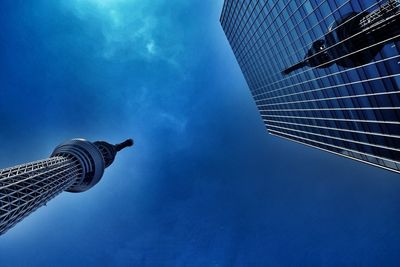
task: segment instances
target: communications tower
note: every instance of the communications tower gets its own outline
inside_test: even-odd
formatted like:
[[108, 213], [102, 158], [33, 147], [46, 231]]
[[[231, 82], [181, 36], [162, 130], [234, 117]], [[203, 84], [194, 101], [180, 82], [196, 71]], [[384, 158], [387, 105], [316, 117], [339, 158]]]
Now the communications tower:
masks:
[[1, 235], [35, 210], [45, 204], [51, 199], [63, 191], [74, 192], [82, 192], [89, 189], [99, 182], [106, 168], [111, 165], [114, 160], [117, 153], [122, 149], [133, 145], [133, 140], [129, 139], [122, 143], [113, 145], [103, 141], [92, 142], [82, 139], [74, 139], [57, 146], [49, 158], [42, 160], [28, 163], [5, 169], [0, 169], [0, 235]]

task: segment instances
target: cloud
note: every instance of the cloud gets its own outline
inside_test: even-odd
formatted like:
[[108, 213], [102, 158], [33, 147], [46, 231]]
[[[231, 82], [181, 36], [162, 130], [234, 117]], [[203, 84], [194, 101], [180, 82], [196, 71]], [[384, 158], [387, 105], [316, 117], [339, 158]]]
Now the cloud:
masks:
[[[170, 29], [177, 24], [173, 21], [173, 17], [163, 13], [162, 8], [163, 4], [157, 4], [153, 1], [121, 0], [64, 0], [64, 6], [73, 11], [74, 15], [93, 27], [97, 27], [99, 32], [103, 35], [100, 54], [104, 59], [121, 61], [140, 60], [151, 61], [160, 60], [174, 66], [179, 65], [177, 59], [182, 49], [181, 42], [177, 40], [178, 36], [174, 36], [174, 32]], [[155, 2], [163, 2], [155, 0]]]
[[177, 133], [182, 133], [185, 131], [187, 123], [187, 119], [181, 118], [180, 118], [175, 114], [170, 113], [166, 112], [160, 112], [159, 117], [160, 117], [160, 121], [163, 121], [162, 125], [168, 125], [172, 128], [176, 130]]
[[149, 53], [150, 54], [154, 54], [156, 53], [155, 49], [155, 45], [154, 40], [151, 40], [146, 46], [147, 50]]

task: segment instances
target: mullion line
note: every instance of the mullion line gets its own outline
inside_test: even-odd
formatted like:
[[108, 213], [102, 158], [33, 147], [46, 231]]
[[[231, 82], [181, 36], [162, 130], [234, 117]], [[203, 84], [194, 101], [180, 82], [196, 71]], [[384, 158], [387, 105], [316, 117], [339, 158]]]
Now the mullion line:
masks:
[[[231, 36], [234, 30], [236, 32], [238, 27], [239, 27], [243, 19], [244, 15], [244, 13], [243, 12], [243, 16], [239, 17], [240, 21], [236, 20], [238, 19], [236, 18], [234, 23], [233, 23], [231, 28], [230, 26], [229, 33], [228, 31], [227, 36]], [[242, 1], [238, 10], [237, 15], [240, 16], [241, 12], [242, 9], [244, 4], [245, 4], [245, 1], [243, 1], [243, 3]], [[235, 10], [236, 10], [237, 6], [238, 5], [235, 5], [235, 9], [233, 10], [233, 14]], [[235, 24], [237, 24], [237, 26], [235, 29]]]
[[[283, 50], [282, 48], [281, 51], [282, 52], [284, 53], [282, 54], [287, 54], [285, 53], [289, 54], [290, 52], [290, 51], [288, 46], [284, 46]], [[279, 61], [279, 57], [278, 55], [283, 53], [275, 53], [275, 55], [274, 55], [277, 61], [278, 59]], [[303, 90], [307, 90], [308, 89], [304, 87]], [[283, 60], [282, 63], [283, 64], [285, 65], [285, 63]], [[289, 37], [293, 38], [292, 36]], [[303, 21], [305, 20], [304, 18]], [[301, 87], [303, 87], [302, 85]]]
[[400, 107], [362, 107], [356, 108], [358, 107], [355, 107], [351, 108], [327, 108], [307, 109], [309, 108], [303, 109], [260, 109], [260, 111], [269, 112], [280, 112], [299, 111], [325, 111], [332, 110], [336, 111], [349, 110], [399, 110], [400, 108]]
[[[308, 71], [313, 70], [330, 63], [335, 63], [336, 60], [342, 59], [356, 53], [358, 53], [365, 50], [387, 42], [395, 39], [399, 37], [400, 37], [400, 34], [393, 37], [388, 38], [382, 41], [369, 46], [352, 52], [339, 57], [327, 62], [321, 64], [317, 66], [308, 68], [308, 69], [289, 76], [283, 79], [281, 79], [270, 84], [267, 85], [270, 86], [277, 83], [299, 75], [300, 74], [308, 72]], [[364, 30], [345, 39], [337, 43], [325, 50], [324, 50], [304, 59], [305, 60], [307, 60], [318, 55], [319, 54], [323, 52], [325, 52], [340, 44], [349, 40], [363, 33], [363, 32], [369, 30], [367, 29]], [[400, 16], [400, 13], [397, 14], [391, 17], [388, 19], [392, 19], [397, 16]], [[281, 74], [281, 72], [277, 72], [270, 77], [273, 77], [277, 75], [277, 74]], [[266, 88], [265, 87], [264, 85], [263, 87], [257, 88], [256, 89]]]
[[[312, 42], [307, 45], [297, 50], [293, 53], [288, 55], [285, 59], [289, 59], [291, 56], [299, 54], [297, 53], [306, 49], [306, 50], [314, 43]], [[334, 28], [331, 29], [331, 31], [333, 31], [343, 26], [362, 14], [363, 13], [360, 13], [355, 16], [351, 18], [347, 21], [339, 26], [339, 25]], [[313, 28], [318, 25], [319, 25], [323, 22], [325, 22], [325, 18], [312, 27]], [[380, 2], [377, 2], [366, 9], [363, 11], [365, 11], [373, 7], [379, 3]], [[339, 8], [337, 8], [328, 15], [333, 15], [338, 9]], [[309, 32], [307, 31], [301, 34], [299, 39]], [[266, 55], [265, 54], [271, 50], [271, 48], [264, 53], [260, 56]], [[296, 41], [292, 41], [288, 46], [291, 46]], [[318, 38], [317, 39], [323, 38], [326, 35], [324, 34]], [[276, 72], [275, 74], [273, 74], [269, 77], [273, 77], [276, 76]], [[250, 60], [251, 56], [245, 63], [246, 63]], [[305, 18], [303, 18], [303, 20], [301, 22], [305, 21]], [[379, 1], [381, 2], [385, 1], [383, 0]], [[340, 9], [343, 6], [339, 6]], [[261, 48], [265, 43], [260, 47]]]
[[362, 152], [357, 150], [349, 149], [351, 148], [346, 148], [323, 142], [322, 142], [304, 137], [290, 134], [288, 133], [282, 132], [278, 130], [269, 129], [268, 131], [275, 132], [286, 135], [291, 136], [294, 138], [297, 138], [324, 145], [332, 147], [341, 149], [346, 151], [350, 151], [354, 153], [357, 153], [366, 155], [371, 157], [378, 158], [382, 160], [389, 161], [393, 162], [398, 163], [396, 160], [383, 157], [375, 155], [370, 154], [366, 152]]
[[316, 88], [309, 90], [293, 93], [284, 95], [280, 95], [273, 97], [263, 98], [258, 99], [260, 100], [270, 100], [280, 98], [284, 98], [290, 96], [303, 94], [315, 92], [319, 91], [323, 91], [331, 88], [335, 88], [362, 83], [369, 82], [373, 81], [386, 79], [395, 77], [400, 75], [400, 73], [398, 74], [396, 74], [379, 77], [372, 78], [363, 80], [346, 83], [341, 84], [337, 84], [329, 86], [324, 87]]
[[[400, 37], [400, 33], [399, 35], [389, 38], [383, 41], [370, 46], [348, 54], [344, 56], [343, 57], [346, 57], [354, 53], [357, 53], [361, 51], [380, 44], [392, 39], [397, 39], [395, 38]], [[257, 94], [252, 95], [255, 97], [258, 97], [262, 95], [264, 95], [268, 93], [268, 92], [269, 91]], [[314, 69], [315, 68], [312, 68], [297, 74], [290, 77], [291, 78], [298, 75], [298, 74], [305, 73]], [[271, 97], [273, 98], [264, 98], [267, 99], [273, 99], [276, 97]], [[386, 77], [393, 76], [393, 75], [388, 75], [390, 76], [386, 76]], [[286, 79], [282, 79], [281, 81], [285, 80]], [[395, 77], [398, 74], [394, 75]], [[341, 57], [340, 57], [339, 59], [343, 58]], [[332, 61], [338, 60], [336, 59]], [[314, 67], [317, 68], [318, 66]], [[323, 63], [322, 65], [324, 65]], [[278, 97], [280, 97], [279, 95]]]
[[227, 22], [230, 18], [230, 11], [233, 5], [233, 1], [225, 0], [225, 4], [226, 2], [227, 4], [224, 16], [220, 22], [222, 26], [226, 26], [228, 24], [226, 24]]
[[365, 146], [369, 146], [393, 151], [400, 152], [400, 149], [391, 147], [374, 144], [370, 143], [366, 143], [361, 141], [354, 140], [345, 138], [337, 137], [329, 135], [320, 134], [309, 131], [299, 130], [297, 129], [284, 127], [271, 125], [270, 124], [266, 124], [267, 127], [277, 128], [283, 130], [312, 135], [324, 138], [330, 139], [334, 139], [345, 142], [357, 144]]
[[[238, 23], [236, 28], [231, 31], [230, 35], [234, 36], [237, 41], [237, 37], [241, 35], [236, 35], [236, 34], [240, 27], [241, 29], [241, 25], [243, 25], [241, 31], [242, 32], [249, 18], [246, 18], [245, 17], [248, 10], [251, 4], [251, 0], [250, 2], [248, 2], [246, 6], [244, 12], [243, 10], [243, 15], [240, 19], [239, 23]], [[238, 14], [242, 11], [243, 7], [243, 6], [246, 2], [245, 1], [243, 2]], [[232, 45], [231, 43], [232, 50], [234, 45], [236, 44], [234, 43]], [[242, 22], [246, 19], [246, 20], [244, 23]], [[257, 0], [258, 3], [259, 0]], [[235, 32], [232, 32], [233, 31]]]
[[[265, 16], [264, 20], [263, 21], [260, 25], [261, 26], [264, 21], [265, 21], [268, 16], [273, 10], [277, 5], [278, 3], [278, 1], [276, 1]], [[240, 60], [239, 56], [238, 58], [238, 62]], [[267, 0], [265, 4], [264, 7], [267, 3]], [[263, 10], [262, 8], [261, 12]], [[264, 33], [266, 32], [265, 30]]]
[[[400, 55], [396, 55], [388, 58], [386, 58], [376, 61], [371, 62], [367, 64], [355, 67], [332, 73], [322, 76], [317, 77], [313, 79], [309, 79], [305, 81], [299, 82], [301, 83], [290, 84], [283, 87], [280, 87], [274, 90], [268, 91], [263, 92], [262, 94], [272, 93], [286, 89], [290, 88], [294, 88], [295, 86], [303, 84], [330, 77], [345, 73], [354, 70], [360, 69], [368, 66], [373, 65], [394, 59], [399, 58], [400, 56]], [[269, 98], [261, 98], [263, 99], [256, 100], [256, 102], [261, 101], [267, 99], [271, 99]], [[260, 88], [265, 88], [265, 86], [254, 90], [255, 91], [262, 89]], [[259, 96], [260, 94], [258, 94], [255, 96]], [[313, 88], [316, 89], [318, 88]]]
[[[374, 132], [362, 131], [347, 129], [342, 128], [328, 127], [319, 125], [309, 124], [295, 123], [282, 121], [274, 120], [263, 119], [264, 122], [272, 123], [287, 124], [296, 126], [309, 127], [319, 129], [324, 129], [328, 130], [341, 131], [354, 133], [361, 134], [366, 134], [376, 136], [386, 137], [393, 138], [400, 138], [400, 136], [398, 135], [394, 135], [379, 133]], [[268, 126], [271, 124], [265, 124]]]
[[229, 9], [228, 14], [228, 20], [226, 25], [228, 26], [227, 31], [226, 30], [225, 34], [228, 38], [228, 32], [230, 33], [232, 27], [234, 27], [233, 22], [232, 24], [234, 14], [239, 2], [239, 1], [234, 2], [233, 0], [232, 2]]
[[222, 24], [225, 18], [227, 9], [228, 2], [231, 2], [226, 0], [225, 0], [223, 4], [223, 6], [220, 18], [219, 20], [221, 24]]
[[[295, 137], [291, 137], [283, 136], [286, 134], [276, 131], [275, 133], [271, 132], [269, 133], [273, 136], [274, 136], [287, 140], [294, 142], [314, 148], [337, 155], [364, 163], [370, 165], [378, 167], [398, 173], [400, 173], [398, 169], [391, 168], [384, 165], [379, 164], [352, 156], [347, 155], [336, 152], [332, 150], [327, 149], [310, 144], [306, 143], [303, 141], [295, 140], [294, 138], [302, 139], [305, 140], [303, 138]], [[395, 165], [400, 164], [400, 162], [396, 162], [398, 161], [384, 159], [384, 160], [380, 159], [380, 160], [385, 161], [390, 161], [394, 163]], [[351, 152], [353, 153], [362, 154], [363, 156], [367, 156], [363, 153], [359, 152]], [[372, 158], [376, 159], [378, 158], [375, 156], [370, 156], [368, 157], [374, 157]], [[343, 149], [345, 148], [335, 147], [337, 149]], [[312, 142], [316, 142], [311, 140], [308, 142]], [[348, 149], [345, 150], [349, 151]]]
[[[296, 11], [291, 14], [280, 26], [276, 28], [275, 32], [274, 32], [268, 37], [272, 38], [275, 34], [277, 32], [283, 27], [284, 27], [284, 25], [297, 11], [303, 5], [309, 0], [305, 0], [296, 10]], [[259, 37], [255, 42], [255, 43], [248, 48], [246, 54], [245, 54], [242, 56], [243, 49], [238, 55], [238, 59], [240, 59], [240, 60], [247, 55], [250, 50], [255, 46], [260, 39], [268, 30], [264, 31], [263, 31], [261, 35]], [[265, 16], [265, 17], [249, 40], [244, 46], [244, 47], [252, 40], [256, 33], [264, 22], [266, 20], [267, 16]], [[272, 23], [275, 22], [278, 17], [285, 9], [290, 3], [290, 1], [288, 1], [286, 5], [283, 8], [278, 14], [272, 22]], [[275, 8], [276, 4], [280, 1], [276, 1], [275, 5], [274, 6]], [[262, 7], [264, 8], [266, 5], [266, 4]], [[269, 13], [272, 12], [272, 7], [271, 10]]]
[[[257, 2], [255, 4], [253, 9], [252, 9], [250, 14], [246, 20], [246, 22], [242, 25], [244, 25], [241, 30], [237, 37], [240, 37], [242, 34], [245, 28], [245, 27], [251, 18], [252, 15], [255, 11], [260, 0], [257, 0]], [[244, 38], [242, 38], [240, 42], [236, 45], [235, 46], [237, 47], [232, 47], [232, 49], [234, 53], [235, 54], [237, 50], [243, 42]], [[253, 22], [250, 26], [249, 29], [250, 30], [255, 23], [258, 17], [261, 14], [262, 8], [260, 12], [257, 16], [256, 19], [255, 18]], [[250, 4], [249, 4], [245, 12], [245, 15], [248, 8], [249, 8]], [[266, 4], [265, 2], [264, 7]]]
[[[343, 26], [357, 17], [363, 14], [361, 12], [359, 13], [344, 23], [333, 28], [328, 31], [333, 31]], [[295, 55], [304, 50], [305, 49], [307, 49], [314, 43], [312, 42], [305, 47], [301, 47], [303, 48], [297, 50], [292, 54], [288, 56], [290, 56]], [[364, 12], [374, 7], [375, 6], [380, 6], [380, 4], [385, 0], [379, 0], [381, 1], [377, 2], [374, 4], [363, 10], [363, 12]], [[333, 13], [339, 10], [347, 4], [350, 3], [351, 5], [351, 1], [347, 1], [349, 2], [346, 2], [337, 8], [333, 11], [332, 11], [330, 15], [331, 15], [335, 14]], [[326, 16], [323, 20], [319, 21], [320, 22], [312, 27], [313, 28], [318, 25], [319, 25], [323, 22], [324, 22], [327, 17]], [[326, 35], [323, 35], [317, 38], [318, 39], [322, 38]], [[304, 34], [309, 32], [309, 29], [308, 31], [301, 35], [300, 37], [304, 36]], [[292, 45], [293, 43], [289, 44]]]
[[[283, 39], [284, 38], [298, 26], [303, 22], [304, 22], [306, 18], [316, 11], [324, 2], [322, 0], [319, 5], [315, 8], [311, 12], [288, 31], [279, 39], [277, 43], [282, 41]], [[340, 7], [333, 11], [329, 14], [322, 20], [317, 22], [314, 26], [305, 32], [301, 34], [298, 38], [291, 42], [289, 45], [292, 45], [295, 41], [299, 39], [312, 29], [317, 26], [321, 24], [324, 20], [330, 16], [335, 12], [341, 8], [341, 7], [350, 2], [350, 0], [348, 0], [348, 1], [340, 6]], [[289, 18], [290, 18], [309, 0], [305, 0], [292, 14], [290, 14]], [[264, 31], [256, 41], [251, 47], [252, 48], [254, 47], [261, 38], [267, 31]], [[279, 30], [283, 27], [283, 24], [271, 35], [272, 37]], [[249, 55], [249, 59], [244, 63], [246, 63], [256, 54], [254, 53]], [[250, 48], [249, 51], [240, 58], [243, 58], [249, 54]], [[260, 49], [267, 43], [265, 42], [261, 44]], [[265, 53], [269, 52], [272, 48], [268, 49]], [[260, 51], [261, 50], [257, 50], [256, 52]], [[288, 20], [284, 21], [287, 22]]]
[[367, 94], [353, 95], [337, 97], [321, 98], [317, 99], [305, 100], [296, 101], [288, 102], [282, 102], [278, 103], [268, 104], [256, 105], [259, 107], [269, 106], [284, 105], [295, 104], [304, 103], [315, 102], [324, 101], [328, 101], [342, 99], [356, 98], [363, 97], [367, 97], [384, 95], [395, 94], [400, 94], [400, 91], [392, 91], [388, 92], [374, 93]]
[[319, 120], [338, 121], [349, 122], [368, 123], [387, 124], [391, 124], [400, 125], [400, 122], [396, 121], [377, 121], [371, 120], [351, 119], [342, 119], [338, 118], [322, 117], [301, 116], [275, 115], [265, 114], [261, 114], [261, 117], [282, 118], [298, 119], [315, 120]]
[[[242, 58], [242, 53], [247, 50], [246, 54], [249, 52], [247, 51], [252, 49], [252, 48], [258, 41], [267, 31], [268, 30], [263, 31], [259, 38], [256, 40], [254, 44], [249, 47], [247, 47], [247, 43], [248, 45], [252, 40], [256, 34], [262, 26], [265, 21], [270, 13], [271, 13], [273, 8], [277, 5], [278, 1], [276, 1], [272, 8], [270, 10], [264, 18], [260, 23], [260, 24], [254, 32], [249, 39], [242, 47], [247, 49], [241, 49], [239, 52], [237, 57], [239, 62]], [[267, 1], [265, 1], [265, 3], [262, 7], [259, 14], [256, 19], [258, 18], [258, 16], [262, 14], [264, 9], [267, 5]], [[241, 45], [244, 41], [244, 39], [243, 38], [240, 44]], [[282, 25], [278, 28], [280, 28], [284, 25]], [[251, 24], [254, 25], [254, 24], [255, 23]]]

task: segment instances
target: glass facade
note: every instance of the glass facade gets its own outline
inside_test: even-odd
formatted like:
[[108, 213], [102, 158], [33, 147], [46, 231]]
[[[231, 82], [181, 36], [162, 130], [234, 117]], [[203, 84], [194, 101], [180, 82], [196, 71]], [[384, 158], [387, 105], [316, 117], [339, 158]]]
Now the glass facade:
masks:
[[[269, 0], [225, 0], [223, 7], [220, 22], [250, 89], [261, 116], [270, 134], [284, 138], [400, 173], [400, 59], [399, 24], [398, 20], [400, 1], [358, 0], [293, 0], [289, 1]], [[346, 25], [352, 25], [351, 29], [368, 21], [359, 19], [369, 13], [375, 14], [374, 25], [395, 19], [388, 36], [388, 29], [377, 41], [360, 48], [360, 39], [358, 39], [358, 47], [330, 58], [329, 64], [320, 64], [310, 61], [316, 57], [307, 53], [317, 40], [327, 40], [328, 31], [337, 32]], [[361, 64], [350, 63], [345, 66], [337, 60], [349, 58], [361, 50], [365, 51], [373, 56]], [[366, 27], [348, 36], [350, 42], [362, 34], [369, 36], [381, 30], [383, 26], [373, 31], [366, 32]], [[318, 48], [324, 53], [332, 55], [332, 51], [343, 41], [338, 40], [336, 44], [325, 44]], [[383, 19], [382, 12], [389, 2], [395, 6]], [[285, 73], [285, 69], [303, 61], [304, 66]], [[353, 16], [348, 20], [344, 20], [349, 14]]]

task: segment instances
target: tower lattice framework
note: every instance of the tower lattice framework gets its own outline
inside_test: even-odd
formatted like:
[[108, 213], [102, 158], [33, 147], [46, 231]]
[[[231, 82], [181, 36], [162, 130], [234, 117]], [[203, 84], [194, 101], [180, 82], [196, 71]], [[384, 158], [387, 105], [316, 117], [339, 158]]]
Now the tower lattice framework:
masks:
[[130, 139], [120, 144], [114, 145], [101, 141], [93, 143], [83, 139], [74, 139], [57, 147], [48, 159], [32, 162], [0, 170], [0, 235], [4, 233], [13, 226], [34, 211], [45, 204], [51, 199], [63, 191], [76, 192], [82, 192], [89, 189], [99, 182], [104, 172], [104, 169], [111, 165], [118, 151], [133, 144], [133, 141]]

